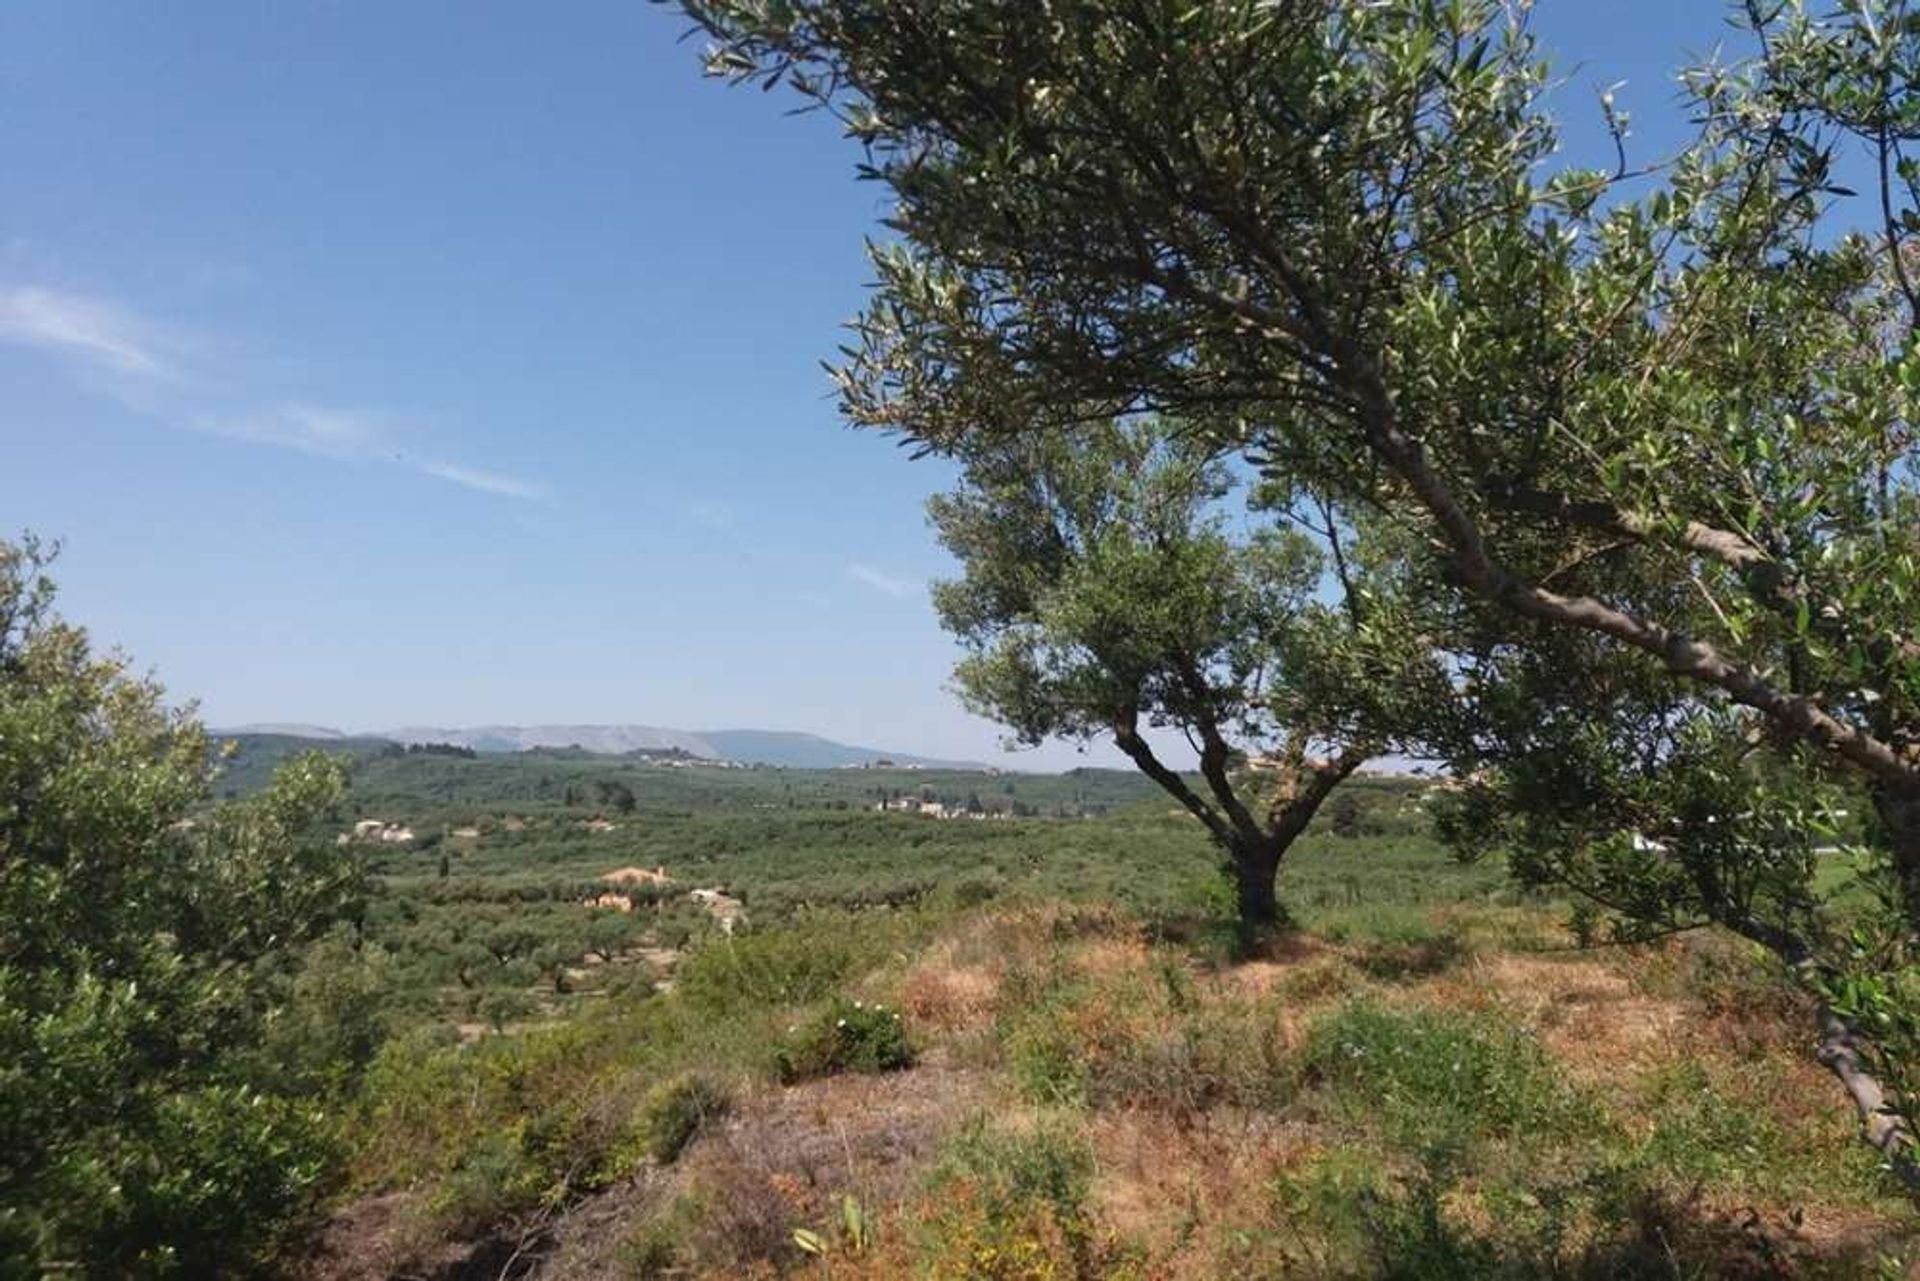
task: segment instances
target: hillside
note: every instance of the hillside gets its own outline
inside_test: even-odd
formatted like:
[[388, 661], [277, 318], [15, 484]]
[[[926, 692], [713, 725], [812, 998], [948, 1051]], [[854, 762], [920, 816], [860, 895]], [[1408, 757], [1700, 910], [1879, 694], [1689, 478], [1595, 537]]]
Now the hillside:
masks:
[[486, 725], [474, 727], [409, 726], [363, 734], [350, 734], [325, 726], [274, 723], [238, 726], [215, 731], [216, 736], [243, 738], [264, 736], [341, 743], [384, 741], [402, 744], [450, 744], [490, 753], [572, 748], [615, 756], [638, 752], [679, 752], [712, 760], [797, 768], [835, 768], [867, 765], [883, 759], [900, 765], [934, 768], [982, 768], [978, 763], [946, 760], [886, 749], [850, 745], [807, 732], [751, 729], [691, 731], [635, 724]]
[[697, 736], [715, 750], [710, 754], [743, 762], [775, 764], [811, 768], [835, 768], [870, 764], [878, 760], [890, 760], [901, 765], [915, 765], [931, 768], [980, 768], [977, 763], [937, 759], [885, 749], [848, 745], [810, 733], [800, 732], [735, 729], [703, 731]]
[[[309, 1277], [1101, 1277], [1868, 1276], [1915, 1245], [1910, 1218], [1850, 1136], [1845, 1106], [1801, 1051], [1799, 998], [1751, 954], [1715, 939], [1577, 952], [1563, 902], [1517, 891], [1498, 860], [1462, 866], [1431, 840], [1417, 781], [1354, 779], [1344, 818], [1314, 826], [1281, 878], [1300, 931], [1251, 957], [1233, 950], [1213, 854], [1194, 826], [1134, 775], [998, 776], [962, 772], [670, 770], [602, 757], [385, 753], [357, 764], [353, 811], [409, 826], [414, 845], [368, 847], [381, 884], [361, 931], [362, 982], [390, 1032], [345, 1129], [356, 1160]], [[872, 809], [899, 793], [984, 803], [993, 788], [1027, 816], [968, 822]], [[688, 891], [709, 886], [745, 904], [730, 933]], [[658, 870], [668, 882], [608, 883]]]

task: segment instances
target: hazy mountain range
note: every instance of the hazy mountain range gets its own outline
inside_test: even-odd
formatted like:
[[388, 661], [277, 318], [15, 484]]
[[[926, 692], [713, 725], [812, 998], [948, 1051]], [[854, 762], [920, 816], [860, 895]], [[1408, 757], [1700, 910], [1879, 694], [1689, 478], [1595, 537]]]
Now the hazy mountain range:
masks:
[[641, 725], [489, 725], [465, 728], [412, 726], [352, 735], [326, 726], [294, 723], [257, 723], [219, 729], [218, 734], [271, 734], [320, 740], [373, 739], [409, 744], [446, 743], [481, 751], [506, 753], [539, 748], [578, 748], [595, 753], [622, 754], [638, 751], [666, 752], [676, 750], [711, 759], [803, 768], [828, 768], [865, 764], [881, 758], [898, 764], [931, 767], [980, 768], [980, 763], [934, 759], [913, 754], [846, 744], [810, 733], [751, 729], [692, 731]]

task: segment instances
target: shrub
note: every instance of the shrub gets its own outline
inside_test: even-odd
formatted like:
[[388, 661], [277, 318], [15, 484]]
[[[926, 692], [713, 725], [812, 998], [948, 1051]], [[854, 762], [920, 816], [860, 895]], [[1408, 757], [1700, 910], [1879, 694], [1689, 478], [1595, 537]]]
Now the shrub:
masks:
[[1169, 1018], [1155, 1034], [1126, 1041], [1090, 1065], [1089, 1100], [1097, 1106], [1156, 1107], [1182, 1115], [1221, 1104], [1258, 1109], [1283, 1108], [1294, 1096], [1299, 1073], [1285, 1043], [1281, 1024], [1272, 1011], [1246, 1001], [1229, 1001]]
[[1023, 1279], [1109, 1274], [1093, 1260], [1088, 1206], [1094, 1163], [1091, 1145], [1066, 1119], [1052, 1117], [1029, 1131], [998, 1130], [976, 1120], [948, 1144], [929, 1183], [933, 1194], [923, 1218], [923, 1271], [930, 1276]]
[[451, 1233], [462, 1234], [482, 1230], [539, 1202], [546, 1182], [538, 1163], [530, 1159], [516, 1136], [495, 1132], [473, 1144], [446, 1177], [431, 1206], [433, 1213]]
[[962, 1183], [921, 1207], [916, 1274], [942, 1281], [1056, 1281], [1060, 1279], [1112, 1275], [1091, 1256], [1083, 1225], [1062, 1225], [1056, 1212], [1046, 1203], [1019, 1204], [1004, 1211], [984, 1207], [974, 1187]]
[[705, 1008], [731, 1009], [743, 1004], [761, 1008], [814, 1001], [832, 994], [850, 975], [883, 961], [895, 948], [897, 942], [886, 918], [826, 911], [801, 916], [789, 925], [707, 943], [689, 956], [677, 976], [676, 987], [686, 1001]]
[[1024, 1099], [1046, 1105], [1078, 1105], [1086, 1103], [1089, 1093], [1089, 1070], [1081, 1037], [1071, 1025], [1064, 1007], [1045, 1007], [1022, 1019], [1004, 1036], [1006, 1063]]
[[978, 1117], [947, 1143], [931, 1179], [935, 1191], [958, 1182], [970, 1185], [989, 1211], [1010, 1218], [1021, 1208], [1044, 1202], [1065, 1222], [1082, 1217], [1091, 1186], [1094, 1163], [1091, 1146], [1067, 1118], [1055, 1115], [1028, 1131], [993, 1128]]
[[294, 1245], [314, 1221], [316, 1194], [331, 1183], [337, 1152], [319, 1117], [295, 1102], [237, 1087], [216, 1086], [167, 1098], [154, 1116], [153, 1151], [161, 1158], [114, 1174], [121, 1186], [105, 1189], [102, 1204], [113, 1207], [95, 1223], [101, 1234], [92, 1244], [93, 1264], [103, 1273], [207, 1275], [244, 1275]]
[[[295, 1015], [287, 1013], [310, 945], [363, 906], [366, 872], [355, 851], [311, 835], [342, 795], [341, 766], [314, 752], [287, 759], [264, 788], [246, 799], [208, 806], [217, 778], [205, 731], [123, 656], [96, 654], [86, 633], [53, 614], [53, 585], [41, 573], [52, 553], [30, 538], [18, 545], [0, 540], [0, 1275], [245, 1275], [262, 1270], [308, 1223], [333, 1173], [328, 1127], [307, 1098], [316, 1061], [305, 1052], [334, 1040], [368, 1053], [378, 1030], [330, 1027], [337, 1006], [303, 990]], [[274, 1038], [276, 1027], [302, 1027], [291, 1045]]]
[[673, 1162], [704, 1125], [724, 1114], [730, 1103], [724, 1089], [698, 1074], [686, 1073], [663, 1082], [652, 1089], [641, 1106], [636, 1129], [646, 1154], [661, 1165]]
[[682, 1207], [674, 1213], [684, 1215], [684, 1227], [670, 1238], [670, 1256], [683, 1268], [677, 1275], [712, 1277], [761, 1277], [785, 1275], [784, 1267], [801, 1259], [793, 1237], [797, 1211], [787, 1191], [756, 1154], [732, 1146], [729, 1136], [721, 1138], [711, 1151], [698, 1154]]
[[853, 946], [838, 932], [815, 932], [781, 928], [705, 944], [688, 957], [677, 978], [677, 988], [690, 1003], [708, 1007], [748, 1004], [762, 1007], [816, 999], [830, 993], [853, 968]]
[[915, 1059], [899, 1014], [882, 1006], [837, 998], [811, 1022], [796, 1029], [775, 1054], [775, 1068], [783, 1083], [844, 1072], [878, 1073], [909, 1068]]
[[999, 1031], [1006, 1064], [1024, 1098], [1045, 1105], [1080, 1105], [1088, 1101], [1091, 1048], [1075, 1014], [1092, 996], [1088, 983], [1072, 973], [1064, 953], [1057, 945], [1042, 963], [1018, 961], [1003, 974]]
[[542, 1205], [558, 1205], [608, 1183], [630, 1170], [638, 1154], [623, 1150], [623, 1139], [638, 1138], [624, 1121], [631, 1114], [616, 1106], [616, 1095], [590, 1088], [557, 1092], [550, 1106], [515, 1116], [494, 1109], [495, 1124], [463, 1142], [431, 1205], [436, 1218], [457, 1236], [494, 1228], [504, 1219]]
[[629, 1225], [621, 1237], [615, 1252], [621, 1275], [638, 1279], [685, 1275], [681, 1260], [689, 1228], [698, 1216], [701, 1208], [694, 1198], [683, 1195], [665, 1207], [640, 1217]]

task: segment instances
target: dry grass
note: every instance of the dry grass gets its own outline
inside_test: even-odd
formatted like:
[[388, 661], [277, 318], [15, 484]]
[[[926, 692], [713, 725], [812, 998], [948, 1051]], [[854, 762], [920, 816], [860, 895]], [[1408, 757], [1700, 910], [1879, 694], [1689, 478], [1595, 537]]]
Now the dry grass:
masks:
[[[820, 1268], [792, 1246], [797, 1227], [821, 1234], [831, 1277], [1213, 1277], [1229, 1276], [1879, 1276], [1916, 1256], [1916, 1222], [1860, 1155], [1838, 1092], [1805, 1054], [1795, 998], [1720, 944], [1586, 952], [1513, 950], [1496, 939], [1551, 939], [1552, 930], [1437, 916], [1425, 938], [1293, 937], [1248, 962], [1223, 966], [1150, 939], [1136, 922], [1115, 912], [1054, 907], [976, 911], [908, 955], [852, 980], [847, 990], [900, 1004], [923, 1056], [910, 1072], [748, 1088], [670, 1172], [648, 1168], [575, 1209], [558, 1227], [539, 1275], [566, 1278], [630, 1275], [805, 1275]], [[1456, 1090], [1445, 1063], [1346, 1064], [1331, 1028], [1396, 1027], [1396, 1019], [1485, 1084]], [[856, 1242], [843, 1226], [845, 1197], [857, 1203], [871, 1236]], [[1055, 1181], [1086, 1153], [1086, 1187], [1063, 1193]]]

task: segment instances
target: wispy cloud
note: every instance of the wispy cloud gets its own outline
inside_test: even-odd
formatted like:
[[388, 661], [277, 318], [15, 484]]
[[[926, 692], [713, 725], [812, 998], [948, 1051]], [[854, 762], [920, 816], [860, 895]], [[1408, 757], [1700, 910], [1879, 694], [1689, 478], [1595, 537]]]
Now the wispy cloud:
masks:
[[731, 531], [735, 524], [734, 512], [726, 504], [706, 499], [696, 499], [684, 502], [683, 508], [690, 519], [709, 529], [717, 531]]
[[164, 349], [168, 344], [160, 329], [111, 301], [76, 293], [31, 286], [0, 287], [0, 341], [56, 353], [114, 373], [167, 381], [178, 379], [179, 371]]
[[541, 486], [510, 476], [445, 462], [430, 462], [421, 465], [420, 470], [427, 474], [476, 491], [523, 499], [540, 499], [546, 497], [546, 490]]
[[855, 561], [846, 566], [847, 575], [857, 581], [898, 599], [910, 599], [924, 592], [924, 584], [913, 580], [895, 577], [864, 563]]
[[210, 370], [199, 360], [190, 371], [185, 357], [197, 348], [178, 331], [108, 298], [40, 286], [0, 284], [0, 344], [35, 350], [75, 363], [92, 376], [95, 387], [133, 410], [173, 427], [240, 442], [280, 447], [335, 461], [399, 464], [477, 492], [521, 499], [542, 499], [548, 491], [530, 481], [449, 461], [411, 462], [401, 446], [405, 417], [389, 411], [290, 401], [246, 404], [247, 395], [234, 396], [232, 388], [245, 385], [244, 370]]
[[289, 403], [230, 416], [202, 416], [187, 424], [193, 429], [232, 440], [283, 447], [335, 460], [348, 461], [373, 458], [386, 448], [392, 417], [379, 411]]

